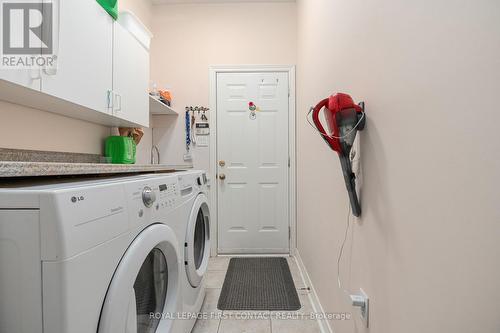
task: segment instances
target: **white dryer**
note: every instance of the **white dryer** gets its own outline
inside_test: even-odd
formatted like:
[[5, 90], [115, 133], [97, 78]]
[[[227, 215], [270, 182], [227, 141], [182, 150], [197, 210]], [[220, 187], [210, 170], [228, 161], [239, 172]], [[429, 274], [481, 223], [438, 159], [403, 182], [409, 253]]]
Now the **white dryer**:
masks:
[[187, 171], [177, 173], [180, 193], [179, 199], [180, 203], [178, 207], [180, 214], [180, 223], [176, 229], [178, 237], [181, 241], [181, 245], [184, 250], [184, 267], [181, 277], [181, 287], [183, 298], [183, 308], [185, 317], [182, 321], [184, 328], [184, 332], [191, 332], [204, 300], [205, 294], [205, 281], [204, 276], [207, 271], [210, 254], [210, 215], [208, 197], [208, 183], [205, 171]]
[[175, 232], [168, 222], [179, 218], [176, 209], [178, 194], [176, 177], [136, 176], [109, 179], [69, 181], [52, 184], [9, 185], [0, 189], [0, 332], [19, 333], [94, 333], [122, 333], [184, 332], [180, 321], [174, 319], [183, 306], [181, 289], [184, 272], [184, 256]]

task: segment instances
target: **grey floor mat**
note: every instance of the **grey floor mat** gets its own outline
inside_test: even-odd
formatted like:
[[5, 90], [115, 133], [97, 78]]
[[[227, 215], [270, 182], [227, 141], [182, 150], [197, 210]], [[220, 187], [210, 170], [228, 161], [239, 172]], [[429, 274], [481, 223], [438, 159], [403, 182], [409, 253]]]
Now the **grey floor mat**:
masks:
[[219, 310], [253, 310], [294, 311], [300, 309], [301, 305], [298, 296], [286, 258], [272, 257], [251, 257], [247, 258], [231, 258], [218, 303]]

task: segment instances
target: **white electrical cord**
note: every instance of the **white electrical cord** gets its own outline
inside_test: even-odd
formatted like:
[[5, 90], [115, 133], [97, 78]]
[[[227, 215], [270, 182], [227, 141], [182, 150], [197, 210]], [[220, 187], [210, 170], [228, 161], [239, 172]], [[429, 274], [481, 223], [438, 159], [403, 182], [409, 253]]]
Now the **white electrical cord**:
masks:
[[[339, 289], [341, 289], [346, 295], [350, 296], [350, 293], [344, 287], [342, 283], [341, 276], [341, 271], [340, 267], [342, 260], [344, 250], [347, 240], [348, 233], [350, 229], [350, 226], [352, 209], [349, 201], [348, 200], [348, 205], [347, 222], [343, 240], [341, 246], [338, 256], [337, 261], [337, 280]], [[350, 157], [351, 163], [355, 162], [359, 162], [360, 159], [358, 155], [359, 155], [358, 151], [354, 150], [355, 154], [350, 154]], [[357, 178], [358, 174], [356, 174]]]
[[339, 253], [337, 260], [337, 278], [338, 286], [342, 291], [348, 295], [350, 295], [350, 293], [344, 288], [342, 283], [341, 278], [340, 266], [344, 250], [345, 245], [347, 240], [348, 232], [350, 228], [351, 207], [349, 201], [348, 203], [348, 207], [347, 222], [343, 240]]
[[324, 134], [318, 130], [316, 126], [312, 123], [311, 122], [309, 118], [311, 113], [314, 109], [312, 106], [307, 114], [306, 119], [311, 127], [317, 132], [321, 135], [330, 138], [339, 139], [343, 139], [347, 137], [358, 128], [360, 124], [364, 119], [365, 118], [365, 114], [363, 111], [361, 117], [354, 127], [347, 133], [345, 135], [338, 137], [337, 136]]

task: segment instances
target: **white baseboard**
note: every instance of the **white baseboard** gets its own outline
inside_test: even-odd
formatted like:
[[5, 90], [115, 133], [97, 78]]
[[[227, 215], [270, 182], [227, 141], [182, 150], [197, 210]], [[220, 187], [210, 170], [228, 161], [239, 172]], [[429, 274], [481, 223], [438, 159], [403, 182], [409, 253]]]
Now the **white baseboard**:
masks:
[[[315, 289], [309, 276], [302, 260], [299, 253], [298, 249], [293, 250], [294, 256], [296, 261], [303, 281], [305, 285], [309, 287], [311, 292], [309, 296], [313, 309], [317, 313], [325, 313]], [[334, 333], [332, 328], [328, 320], [318, 320], [319, 325], [322, 333]]]

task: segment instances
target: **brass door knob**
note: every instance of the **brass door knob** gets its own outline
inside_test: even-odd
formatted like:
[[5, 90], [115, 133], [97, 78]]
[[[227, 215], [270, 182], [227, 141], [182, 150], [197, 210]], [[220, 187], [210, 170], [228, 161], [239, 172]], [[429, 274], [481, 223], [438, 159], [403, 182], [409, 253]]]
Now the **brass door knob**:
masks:
[[222, 173], [220, 174], [219, 175], [219, 179], [221, 180], [225, 180], [226, 179], [226, 175]]

